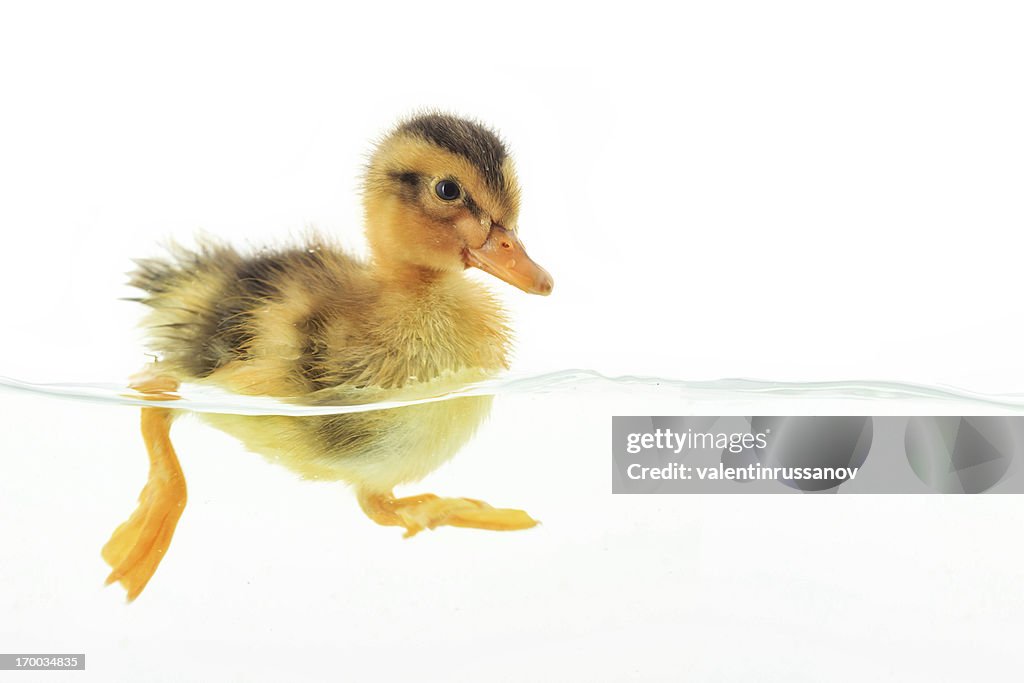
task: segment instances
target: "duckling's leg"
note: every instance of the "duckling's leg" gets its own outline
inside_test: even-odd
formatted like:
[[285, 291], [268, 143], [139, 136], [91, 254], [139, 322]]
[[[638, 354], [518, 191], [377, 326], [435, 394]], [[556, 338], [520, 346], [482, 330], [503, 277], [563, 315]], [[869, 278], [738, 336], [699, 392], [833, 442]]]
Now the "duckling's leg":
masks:
[[143, 395], [143, 398], [154, 400], [176, 400], [181, 397], [175, 393], [179, 386], [178, 380], [171, 376], [161, 373], [159, 363], [152, 363], [144, 369], [130, 377], [128, 386]]
[[466, 498], [441, 498], [432, 494], [424, 494], [396, 499], [391, 492], [359, 491], [358, 498], [361, 506], [368, 516], [379, 524], [387, 526], [401, 526], [406, 528], [406, 539], [426, 528], [432, 529], [442, 525], [501, 531], [527, 529], [539, 524], [523, 510], [495, 508], [482, 501]]
[[[170, 410], [163, 408], [143, 408], [141, 418], [142, 433], [150, 459], [149, 478], [139, 497], [139, 505], [127, 521], [118, 527], [102, 550], [103, 559], [114, 569], [106, 580], [107, 585], [118, 580], [126, 590], [128, 600], [132, 601], [142, 592], [168, 549], [177, 523], [185, 507], [187, 496], [184, 476], [169, 437], [169, 431], [173, 416]], [[161, 385], [160, 391], [174, 390], [165, 386]], [[144, 387], [133, 385], [136, 389], [143, 391]]]

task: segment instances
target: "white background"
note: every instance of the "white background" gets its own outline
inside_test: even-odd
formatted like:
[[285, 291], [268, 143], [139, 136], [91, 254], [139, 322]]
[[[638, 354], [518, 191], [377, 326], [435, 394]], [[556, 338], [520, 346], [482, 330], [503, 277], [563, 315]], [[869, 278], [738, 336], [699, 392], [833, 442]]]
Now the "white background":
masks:
[[[123, 273], [167, 236], [187, 241], [197, 228], [242, 244], [282, 241], [312, 224], [360, 250], [359, 174], [373, 140], [403, 115], [431, 106], [479, 118], [501, 131], [516, 156], [524, 190], [521, 231], [529, 251], [556, 279], [552, 298], [529, 297], [500, 285], [517, 320], [517, 373], [576, 367], [678, 378], [885, 379], [954, 384], [984, 391], [1019, 391], [1024, 380], [1019, 299], [1024, 169], [1024, 18], [1015, 3], [700, 3], [669, 11], [639, 2], [582, 8], [442, 2], [374, 5], [28, 5], [0, 9], [0, 374], [36, 381], [119, 381], [145, 361]], [[192, 495], [173, 548], [142, 599], [126, 608], [117, 589], [99, 589], [105, 570], [97, 549], [131, 508], [146, 471], [134, 411], [0, 396], [0, 651], [87, 651], [89, 680], [410, 680], [952, 680], [1016, 678], [1012, 634], [1020, 631], [1021, 503], [1014, 497], [611, 497], [607, 457], [612, 413], [678, 413], [702, 407], [623, 396], [535, 397], [502, 400], [480, 437], [422, 488], [523, 506], [545, 522], [531, 533], [500, 535], [445, 529], [407, 542], [365, 520], [343, 488], [299, 482], [220, 435], [185, 420], [175, 431]]]

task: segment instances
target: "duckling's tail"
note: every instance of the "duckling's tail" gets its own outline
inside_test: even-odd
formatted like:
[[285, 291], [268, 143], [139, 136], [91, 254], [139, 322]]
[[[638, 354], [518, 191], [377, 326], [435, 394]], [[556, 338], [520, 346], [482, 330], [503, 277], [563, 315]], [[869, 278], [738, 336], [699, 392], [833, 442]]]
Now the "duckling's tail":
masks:
[[236, 276], [241, 257], [232, 247], [203, 238], [193, 250], [175, 244], [169, 245], [167, 258], [136, 259], [136, 269], [129, 273], [129, 285], [144, 291], [144, 296], [129, 299], [149, 306], [152, 310], [143, 323], [146, 328], [151, 348], [161, 356], [162, 370], [182, 379], [205, 377], [232, 358], [238, 346], [236, 322], [238, 311], [243, 304], [239, 301]]
[[144, 291], [149, 296], [127, 299], [152, 305], [159, 296], [170, 294], [187, 282], [195, 285], [195, 277], [212, 272], [214, 264], [222, 264], [218, 267], [222, 270], [226, 261], [237, 262], [240, 258], [237, 252], [229, 246], [214, 241], [208, 238], [201, 238], [195, 249], [190, 249], [173, 242], [167, 246], [168, 256], [164, 258], [153, 258], [135, 259], [136, 268], [129, 272], [129, 285]]

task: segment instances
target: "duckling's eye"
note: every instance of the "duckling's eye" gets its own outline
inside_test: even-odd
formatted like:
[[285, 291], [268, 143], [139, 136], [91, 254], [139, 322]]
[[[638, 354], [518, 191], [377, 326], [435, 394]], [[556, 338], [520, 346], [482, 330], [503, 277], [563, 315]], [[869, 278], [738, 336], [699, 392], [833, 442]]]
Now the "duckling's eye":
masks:
[[461, 194], [461, 190], [458, 184], [451, 180], [440, 180], [435, 187], [435, 191], [438, 197], [446, 201], [452, 201], [459, 198]]

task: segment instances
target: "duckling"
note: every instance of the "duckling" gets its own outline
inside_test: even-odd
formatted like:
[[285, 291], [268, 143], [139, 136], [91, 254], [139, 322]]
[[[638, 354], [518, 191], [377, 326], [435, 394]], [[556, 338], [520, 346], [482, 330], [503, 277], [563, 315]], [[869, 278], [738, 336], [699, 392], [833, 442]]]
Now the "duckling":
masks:
[[[173, 245], [167, 258], [139, 260], [129, 282], [145, 294], [137, 299], [151, 310], [143, 322], [158, 360], [132, 380], [131, 386], [151, 398], [170, 399], [181, 382], [214, 385], [240, 394], [269, 396], [312, 404], [338, 404], [408, 397], [444, 382], [455, 383], [490, 377], [508, 367], [510, 328], [499, 302], [484, 286], [463, 275], [467, 268], [476, 267], [526, 292], [547, 296], [554, 286], [551, 276], [528, 256], [517, 233], [520, 191], [512, 160], [501, 138], [478, 122], [434, 112], [404, 120], [377, 144], [366, 170], [363, 189], [366, 234], [371, 256], [365, 261], [346, 253], [319, 234], [311, 234], [298, 246], [247, 253], [205, 237], [193, 250]], [[404, 527], [406, 537], [443, 525], [493, 530], [524, 530], [538, 523], [523, 510], [495, 508], [479, 500], [425, 494], [396, 498], [394, 488], [420, 479], [457, 453], [489, 413], [491, 398], [473, 396], [383, 410], [306, 417], [203, 414], [205, 420], [240, 439], [246, 447], [309, 478], [349, 483], [365, 513], [377, 524]], [[188, 496], [184, 477], [170, 438], [170, 426], [180, 411], [155, 406], [142, 408], [142, 434], [150, 459], [149, 476], [134, 513], [113, 534], [101, 553], [112, 569], [106, 583], [121, 582], [131, 602], [143, 591], [167, 550]]]

